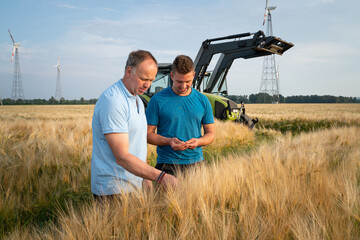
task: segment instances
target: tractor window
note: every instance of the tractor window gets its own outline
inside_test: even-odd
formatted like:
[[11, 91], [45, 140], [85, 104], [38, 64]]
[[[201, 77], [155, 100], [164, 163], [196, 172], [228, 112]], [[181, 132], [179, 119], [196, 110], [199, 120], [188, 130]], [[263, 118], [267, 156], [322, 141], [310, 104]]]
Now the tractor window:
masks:
[[[212, 94], [226, 96], [227, 94], [227, 82], [225, 76], [225, 70], [220, 76], [218, 81], [217, 81], [216, 85], [211, 93]], [[213, 71], [206, 72], [203, 79], [203, 86], [202, 90], [207, 88], [205, 87], [207, 86], [210, 79], [210, 77]]]
[[226, 74], [225, 74], [226, 72], [224, 71], [219, 78], [219, 80], [216, 86], [213, 91], [213, 94], [226, 96], [228, 94], [227, 91], [227, 87]]
[[212, 73], [212, 71], [209, 71], [205, 73], [202, 81], [202, 86], [201, 90], [202, 92], [205, 88], [206, 90], [206, 87], [208, 83], [210, 77]]
[[153, 82], [147, 92], [147, 95], [151, 97], [162, 90], [170, 86], [170, 74], [168, 73], [166, 74], [159, 72], [156, 76], [155, 80]]

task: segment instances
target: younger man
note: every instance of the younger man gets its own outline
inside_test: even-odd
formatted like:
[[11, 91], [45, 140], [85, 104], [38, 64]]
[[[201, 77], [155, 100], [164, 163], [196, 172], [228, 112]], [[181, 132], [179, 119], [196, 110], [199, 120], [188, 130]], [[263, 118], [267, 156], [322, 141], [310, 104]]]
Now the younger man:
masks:
[[[201, 163], [204, 159], [201, 147], [212, 143], [215, 136], [215, 128], [211, 105], [208, 99], [198, 91], [191, 87], [195, 74], [193, 62], [190, 57], [184, 55], [180, 55], [175, 58], [172, 66], [171, 77], [173, 85], [154, 95], [151, 99], [146, 110], [146, 114], [148, 125], [148, 131], [147, 140], [149, 144], [157, 145], [157, 163], [156, 168], [170, 174], [175, 174], [176, 170], [182, 171], [191, 166]], [[204, 135], [202, 136], [201, 129], [202, 125], [204, 129]], [[157, 133], [154, 132], [157, 128]]]

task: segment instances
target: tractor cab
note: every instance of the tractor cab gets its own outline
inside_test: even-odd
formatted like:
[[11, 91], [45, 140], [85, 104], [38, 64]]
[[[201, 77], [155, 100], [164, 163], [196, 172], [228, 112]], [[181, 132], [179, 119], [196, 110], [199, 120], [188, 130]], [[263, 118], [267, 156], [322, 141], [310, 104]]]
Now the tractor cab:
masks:
[[[172, 86], [172, 81], [170, 75], [171, 70], [172, 66], [172, 63], [159, 63], [158, 66], [158, 72], [155, 78], [150, 87], [146, 92], [145, 95], [149, 96], [150, 98], [157, 93], [166, 88], [170, 86]], [[227, 85], [225, 80], [225, 84], [220, 88], [219, 87], [220, 91], [216, 91], [211, 93], [212, 94], [227, 96]], [[207, 72], [204, 76], [203, 87], [204, 89], [208, 83], [209, 79], [211, 75], [212, 71], [211, 71]]]

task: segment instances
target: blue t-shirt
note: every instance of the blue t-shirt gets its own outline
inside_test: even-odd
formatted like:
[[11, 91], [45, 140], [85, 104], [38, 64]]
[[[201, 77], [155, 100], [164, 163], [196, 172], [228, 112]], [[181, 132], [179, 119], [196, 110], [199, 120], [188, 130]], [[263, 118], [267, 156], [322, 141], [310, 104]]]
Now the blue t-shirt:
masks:
[[121, 80], [106, 89], [99, 98], [95, 106], [92, 122], [93, 140], [93, 145], [91, 167], [91, 191], [97, 195], [108, 195], [134, 191], [137, 188], [141, 188], [142, 178], [136, 176], [130, 173], [116, 163], [116, 160], [106, 139], [104, 134], [113, 133], [128, 133], [129, 139], [129, 152], [145, 162], [147, 151], [147, 127], [144, 104], [138, 96], [133, 96], [127, 89]]
[[[214, 123], [211, 105], [208, 99], [202, 94], [193, 88], [191, 92], [188, 96], [180, 96], [174, 93], [174, 92], [170, 86], [152, 97], [147, 107], [146, 112], [147, 121], [149, 125], [157, 126], [157, 134], [169, 138], [175, 137], [182, 141], [186, 141], [192, 138], [201, 138], [201, 125]], [[170, 145], [157, 147], [157, 163], [180, 164], [189, 164], [198, 162], [204, 160], [203, 155], [202, 148], [198, 147], [194, 149], [187, 149], [183, 151], [176, 151], [172, 149]]]

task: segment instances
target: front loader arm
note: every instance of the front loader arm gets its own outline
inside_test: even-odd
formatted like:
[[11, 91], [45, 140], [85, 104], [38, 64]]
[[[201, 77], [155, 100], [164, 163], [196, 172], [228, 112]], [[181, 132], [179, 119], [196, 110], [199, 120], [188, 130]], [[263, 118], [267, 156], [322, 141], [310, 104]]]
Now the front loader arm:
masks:
[[[217, 54], [221, 53], [220, 57], [206, 87], [205, 87], [204, 92], [212, 92], [216, 84], [221, 81], [219, 85], [221, 87], [230, 68], [234, 59], [241, 58], [247, 59], [249, 58], [260, 57], [272, 54], [282, 55], [287, 50], [294, 45], [273, 36], [266, 37], [262, 31], [257, 32], [252, 34], [248, 33], [233, 35], [225, 37], [210, 39], [204, 41], [198, 53], [194, 63], [195, 67], [195, 75], [193, 87], [199, 91], [207, 69], [213, 56]], [[252, 36], [252, 38], [242, 39], [241, 38]], [[215, 43], [213, 42], [224, 41], [220, 43]]]

